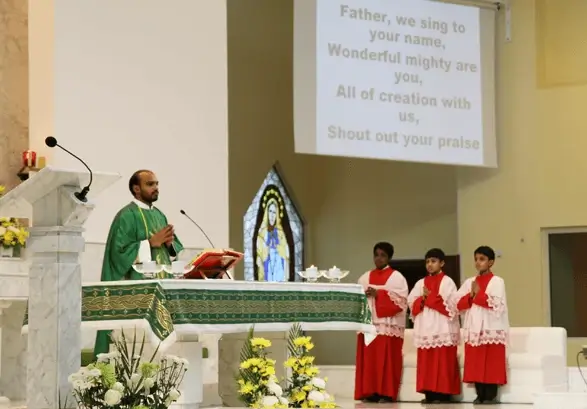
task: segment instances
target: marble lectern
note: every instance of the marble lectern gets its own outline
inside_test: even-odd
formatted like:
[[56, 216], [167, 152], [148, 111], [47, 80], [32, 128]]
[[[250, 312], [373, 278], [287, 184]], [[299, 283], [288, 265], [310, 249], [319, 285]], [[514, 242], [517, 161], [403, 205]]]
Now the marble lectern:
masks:
[[72, 408], [76, 406], [70, 394], [71, 389], [67, 379], [70, 374], [79, 370], [81, 350], [81, 275], [79, 256], [84, 250], [83, 226], [93, 209], [92, 198], [121, 178], [119, 174], [94, 173], [88, 202], [81, 202], [73, 196], [89, 179], [89, 173], [47, 167], [5, 195], [0, 201], [0, 208], [23, 208], [28, 203], [32, 211], [32, 224], [28, 246], [31, 264], [29, 274], [27, 377], [27, 409], [54, 409], [64, 407], [66, 397], [70, 396], [65, 407]]

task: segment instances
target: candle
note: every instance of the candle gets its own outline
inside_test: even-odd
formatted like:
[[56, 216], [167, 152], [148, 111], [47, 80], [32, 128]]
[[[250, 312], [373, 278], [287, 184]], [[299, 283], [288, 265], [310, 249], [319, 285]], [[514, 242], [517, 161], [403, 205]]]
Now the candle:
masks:
[[29, 150], [22, 152], [22, 158], [23, 166], [28, 167], [36, 167], [36, 152]]

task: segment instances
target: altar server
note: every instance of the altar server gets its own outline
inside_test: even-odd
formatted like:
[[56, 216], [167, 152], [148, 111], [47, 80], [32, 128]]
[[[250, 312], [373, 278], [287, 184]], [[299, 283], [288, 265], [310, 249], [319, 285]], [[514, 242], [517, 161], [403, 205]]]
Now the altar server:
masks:
[[477, 393], [476, 404], [497, 404], [498, 386], [507, 384], [506, 363], [506, 347], [509, 329], [509, 325], [505, 285], [503, 279], [493, 274], [491, 270], [495, 260], [495, 252], [489, 246], [481, 246], [474, 251], [475, 266], [478, 273], [476, 277], [468, 278], [459, 290], [456, 296], [458, 310], [464, 315], [463, 326], [463, 334], [465, 346], [465, 360], [463, 381], [467, 383], [474, 383]]
[[451, 395], [459, 395], [461, 390], [460, 373], [457, 356], [457, 348], [459, 341], [460, 329], [454, 297], [457, 289], [453, 280], [442, 271], [445, 261], [445, 254], [441, 249], [433, 248], [426, 253], [426, 268], [428, 275], [424, 278], [418, 281], [408, 296], [408, 304], [411, 310], [411, 318], [414, 323], [414, 342], [417, 349], [417, 392], [425, 394], [425, 398], [421, 403], [436, 403], [447, 402], [451, 400]]
[[373, 402], [389, 402], [397, 400], [402, 373], [403, 361], [402, 349], [406, 318], [408, 287], [403, 275], [389, 266], [394, 253], [394, 248], [390, 243], [380, 242], [375, 245], [373, 251], [373, 257], [375, 268], [361, 276], [359, 282], [363, 287], [368, 298], [369, 307], [371, 311], [373, 323], [376, 329], [376, 335], [359, 333], [357, 343], [355, 391], [355, 399]]

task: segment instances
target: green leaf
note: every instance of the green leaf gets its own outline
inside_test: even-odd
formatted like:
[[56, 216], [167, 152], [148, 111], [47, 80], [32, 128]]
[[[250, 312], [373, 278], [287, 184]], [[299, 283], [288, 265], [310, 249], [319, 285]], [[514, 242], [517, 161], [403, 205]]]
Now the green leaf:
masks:
[[298, 323], [294, 323], [290, 329], [289, 331], [288, 340], [288, 348], [289, 356], [296, 356], [299, 354], [298, 347], [294, 344], [295, 339], [303, 336], [303, 332], [300, 324]]

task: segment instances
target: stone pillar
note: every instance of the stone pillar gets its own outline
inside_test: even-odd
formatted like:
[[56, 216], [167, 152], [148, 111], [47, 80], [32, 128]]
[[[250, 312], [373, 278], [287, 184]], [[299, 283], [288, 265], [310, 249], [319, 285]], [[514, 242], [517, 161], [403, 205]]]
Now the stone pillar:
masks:
[[[233, 334], [223, 335], [219, 342], [218, 378], [218, 388], [220, 397], [224, 406], [233, 407], [243, 407], [242, 403], [239, 399], [237, 388], [236, 379], [240, 363], [240, 353], [244, 343], [248, 337], [248, 333]], [[269, 351], [272, 359], [276, 360], [276, 376], [281, 380], [285, 375], [285, 371], [283, 364], [287, 358], [288, 354], [287, 346], [288, 336], [288, 332], [271, 332], [267, 333], [259, 332], [254, 336], [265, 338], [272, 342], [272, 346]]]
[[29, 250], [32, 254], [29, 278], [28, 354], [27, 365], [27, 409], [54, 409], [63, 407], [67, 396], [67, 407], [74, 407], [73, 399], [69, 395], [71, 390], [67, 377], [80, 369], [81, 333], [81, 272], [78, 255], [84, 250], [84, 241], [81, 227], [36, 227], [31, 229], [30, 244]]
[[214, 407], [222, 405], [222, 400], [220, 399], [218, 387], [219, 373], [218, 367], [219, 363], [219, 342], [222, 336], [221, 334], [206, 334], [199, 336], [199, 339], [207, 353], [203, 360], [203, 399], [202, 406], [207, 407], [213, 406]]
[[0, 300], [0, 395], [0, 409], [9, 408], [11, 401], [24, 401], [26, 397], [26, 346], [23, 342], [21, 331], [24, 315], [26, 303], [22, 301], [18, 301]]

